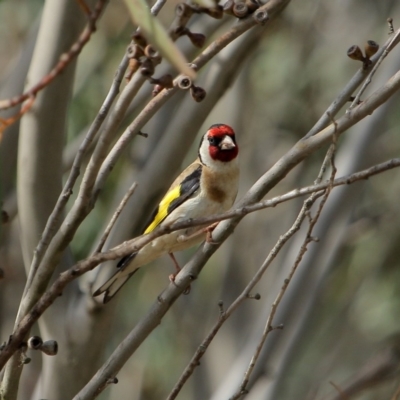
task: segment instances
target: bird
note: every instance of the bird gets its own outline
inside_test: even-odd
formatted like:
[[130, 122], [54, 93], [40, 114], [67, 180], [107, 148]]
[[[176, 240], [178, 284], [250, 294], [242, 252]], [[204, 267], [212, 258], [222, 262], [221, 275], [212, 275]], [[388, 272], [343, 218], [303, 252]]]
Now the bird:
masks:
[[[151, 216], [150, 221], [143, 233], [148, 234], [158, 227], [168, 225], [191, 218], [199, 218], [217, 214], [227, 211], [232, 207], [238, 192], [239, 173], [238, 154], [239, 150], [233, 128], [225, 124], [214, 124], [206, 132], [201, 139], [196, 160], [191, 164], [177, 177], [168, 190]], [[175, 252], [189, 248], [203, 241], [207, 235], [207, 227], [203, 225], [175, 231], [156, 238], [137, 251], [122, 258], [117, 265], [118, 271], [93, 293], [94, 298], [104, 292], [103, 303], [109, 302], [128, 280], [138, 269], [165, 254], [170, 254], [178, 273], [180, 268], [173, 254]], [[170, 275], [170, 280], [173, 281], [175, 275]]]

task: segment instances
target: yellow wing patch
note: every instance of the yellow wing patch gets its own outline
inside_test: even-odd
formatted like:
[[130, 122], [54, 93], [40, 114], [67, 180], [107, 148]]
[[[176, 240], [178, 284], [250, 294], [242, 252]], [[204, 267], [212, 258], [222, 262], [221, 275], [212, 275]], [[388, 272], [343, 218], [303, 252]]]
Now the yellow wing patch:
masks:
[[180, 196], [181, 187], [178, 185], [173, 189], [168, 192], [161, 201], [158, 207], [157, 212], [153, 220], [147, 228], [143, 234], [147, 234], [153, 231], [168, 215], [168, 209], [171, 203]]

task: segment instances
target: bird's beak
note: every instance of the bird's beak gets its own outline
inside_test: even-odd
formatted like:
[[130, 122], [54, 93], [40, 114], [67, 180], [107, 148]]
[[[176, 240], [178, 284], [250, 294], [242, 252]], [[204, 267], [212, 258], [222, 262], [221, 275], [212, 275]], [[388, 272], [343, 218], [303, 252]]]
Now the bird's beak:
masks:
[[221, 150], [228, 150], [232, 149], [236, 146], [233, 140], [230, 136], [226, 135], [225, 135], [222, 141], [221, 141], [219, 146]]

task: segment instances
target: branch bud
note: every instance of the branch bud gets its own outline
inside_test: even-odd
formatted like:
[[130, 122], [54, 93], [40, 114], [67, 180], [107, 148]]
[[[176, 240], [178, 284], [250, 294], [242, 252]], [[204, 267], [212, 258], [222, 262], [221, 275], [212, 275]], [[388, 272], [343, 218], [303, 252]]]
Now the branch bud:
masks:
[[387, 20], [387, 21], [389, 28], [389, 32], [388, 34], [390, 35], [394, 33], [393, 18], [389, 17]]

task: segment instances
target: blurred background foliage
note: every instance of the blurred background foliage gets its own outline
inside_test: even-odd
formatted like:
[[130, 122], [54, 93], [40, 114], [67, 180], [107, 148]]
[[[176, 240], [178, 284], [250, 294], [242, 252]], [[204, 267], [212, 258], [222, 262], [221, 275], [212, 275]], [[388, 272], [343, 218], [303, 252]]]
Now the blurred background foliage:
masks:
[[[285, 324], [285, 330], [274, 332], [270, 339], [277, 345], [262, 360], [248, 399], [335, 399], [339, 392], [329, 382], [343, 388], [368, 366], [374, 368], [377, 364], [376, 357], [388, 351], [395, 361], [389, 373], [353, 398], [366, 400], [390, 399], [400, 382], [399, 366], [400, 354], [400, 214], [399, 210], [400, 186], [399, 171], [393, 170], [364, 182], [355, 184], [351, 194], [339, 204], [338, 219], [346, 220], [338, 231], [329, 228], [336, 223], [335, 214], [322, 230], [326, 235], [319, 245], [323, 252], [335, 241], [334, 254], [307, 261], [312, 267], [307, 279], [319, 279], [311, 289], [307, 284], [297, 302], [301, 307], [304, 296], [313, 298], [300, 333], [294, 330], [296, 314], [274, 322]], [[239, 198], [281, 156], [310, 129], [361, 65], [345, 56], [349, 47], [372, 39], [382, 45], [388, 38], [387, 18], [392, 16], [396, 27], [400, 22], [400, 3], [395, 0], [304, 0], [292, 2], [280, 17], [259, 36], [241, 65], [235, 81], [204, 122], [199, 136], [210, 123], [225, 122], [235, 126], [240, 147], [241, 179]], [[159, 327], [118, 374], [119, 382], [101, 395], [101, 399], [164, 399], [194, 352], [219, 315], [218, 301], [222, 299], [226, 307], [236, 298], [262, 262], [275, 242], [290, 226], [301, 206], [298, 200], [246, 216], [233, 235], [209, 262], [188, 296], [181, 297]], [[79, 58], [72, 103], [69, 111], [66, 153], [82, 138], [108, 91], [116, 69], [124, 53], [133, 29], [123, 2], [119, 0], [109, 3], [95, 34]], [[229, 380], [229, 373], [248, 344], [254, 348], [272, 301], [283, 283], [282, 271], [289, 266], [287, 256], [296, 244], [293, 239], [264, 277], [257, 290], [261, 295], [261, 301], [247, 301], [225, 324], [180, 396], [184, 399], [224, 398], [216, 392]], [[77, 260], [89, 254], [125, 187], [124, 180], [141, 172], [153, 145], [163, 136], [162, 125], [167, 126], [175, 111], [160, 114], [142, 130], [150, 134], [150, 138], [137, 137], [130, 150], [120, 161], [111, 175], [95, 209], [80, 228], [72, 244], [73, 255]], [[164, 257], [136, 275], [121, 293], [105, 351], [107, 355], [123, 339], [165, 286], [173, 265]], [[3, 0], [0, 4], [0, 85], [5, 85], [40, 18], [43, 1]], [[363, 123], [346, 133], [339, 143], [340, 160], [360, 159], [359, 166], [365, 167], [399, 155], [400, 129], [399, 96], [397, 95], [358, 154], [351, 151], [350, 141], [361, 137], [369, 122]], [[1, 244], [2, 266], [11, 280], [0, 282], [0, 321], [2, 340], [10, 332], [25, 277], [19, 252], [17, 219], [13, 220]], [[320, 151], [305, 161], [271, 192], [270, 196], [313, 183], [325, 152]], [[399, 50], [395, 49], [388, 57], [368, 91], [369, 93], [390, 76], [387, 71], [400, 69]], [[120, 129], [129, 123], [149, 98], [151, 85], [146, 83]], [[166, 27], [171, 23], [177, 1], [168, 1], [159, 17]], [[208, 42], [233, 23], [232, 18], [225, 17], [219, 29], [207, 37]], [[186, 166], [197, 153], [197, 138], [181, 166]], [[28, 398], [33, 381], [25, 378], [21, 399]], [[25, 375], [32, 376], [39, 367], [38, 362], [25, 368]], [[177, 255], [182, 264], [193, 254], [191, 250]], [[7, 192], [1, 192], [4, 205], [15, 189], [7, 187]], [[176, 100], [190, 102], [189, 95], [185, 94]], [[186, 37], [178, 39], [178, 45], [185, 45]], [[195, 22], [199, 28], [203, 23], [200, 17]], [[250, 358], [248, 353], [242, 372]]]

